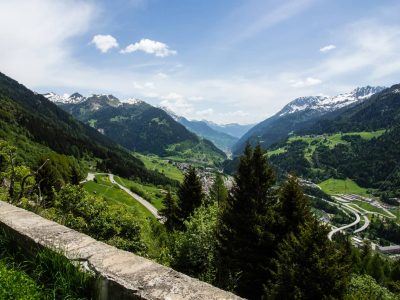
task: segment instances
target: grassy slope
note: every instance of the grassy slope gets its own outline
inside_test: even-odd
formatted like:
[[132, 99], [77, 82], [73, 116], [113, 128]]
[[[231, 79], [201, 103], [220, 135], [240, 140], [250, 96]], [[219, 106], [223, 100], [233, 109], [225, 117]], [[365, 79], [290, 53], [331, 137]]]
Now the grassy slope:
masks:
[[329, 179], [324, 181], [319, 184], [318, 184], [324, 192], [331, 195], [338, 194], [355, 194], [368, 197], [371, 196], [367, 193], [367, 189], [363, 188], [359, 186], [353, 181], [350, 179], [343, 180], [341, 179], [335, 179], [331, 178]]
[[[379, 131], [367, 132], [366, 131], [360, 132], [353, 132], [342, 134], [343, 133], [328, 134], [317, 136], [293, 136], [288, 139], [287, 143], [291, 143], [291, 142], [300, 140], [308, 143], [308, 146], [305, 151], [305, 157], [310, 160], [316, 148], [319, 144], [323, 144], [327, 146], [332, 149], [338, 144], [343, 143], [343, 144], [348, 143], [342, 139], [342, 136], [347, 135], [357, 135], [366, 140], [369, 140], [375, 137], [378, 137], [383, 134], [386, 130], [377, 130]], [[278, 154], [286, 152], [285, 147], [281, 147], [268, 152], [269, 156], [270, 155]]]
[[183, 180], [184, 176], [182, 172], [176, 167], [171, 164], [169, 164], [166, 160], [154, 155], [144, 155], [139, 153], [135, 153], [135, 156], [141, 160], [145, 165], [147, 169], [152, 170], [156, 170], [160, 172], [166, 176], [170, 178], [181, 182]]
[[158, 223], [153, 215], [142, 205], [116, 186], [111, 184], [107, 176], [101, 175], [97, 175], [96, 178], [98, 182], [88, 182], [84, 184], [86, 190], [92, 193], [96, 192], [96, 195], [102, 196], [111, 206], [123, 206], [127, 208], [136, 215], [141, 227], [142, 238], [149, 250], [150, 257], [157, 257], [159, 248], [157, 242], [157, 238], [154, 234], [151, 223]]
[[115, 180], [119, 183], [128, 188], [132, 190], [139, 195], [148, 201], [152, 204], [159, 210], [163, 208], [162, 200], [164, 199], [165, 193], [166, 191], [157, 187], [152, 185], [148, 185], [141, 183], [140, 183], [119, 177], [115, 177]]
[[37, 283], [23, 271], [18, 268], [18, 266], [11, 266], [4, 261], [5, 260], [0, 260], [0, 299], [43, 299], [49, 297], [43, 290], [41, 285]]

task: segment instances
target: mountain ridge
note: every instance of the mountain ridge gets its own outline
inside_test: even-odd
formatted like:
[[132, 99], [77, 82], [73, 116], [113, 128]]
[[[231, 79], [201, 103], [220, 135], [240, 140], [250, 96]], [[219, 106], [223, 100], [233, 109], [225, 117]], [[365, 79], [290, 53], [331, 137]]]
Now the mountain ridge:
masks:
[[290, 102], [282, 108], [279, 112], [259, 123], [249, 130], [233, 147], [233, 153], [238, 156], [243, 150], [247, 142], [253, 144], [260, 143], [264, 148], [286, 138], [290, 133], [307, 127], [318, 119], [324, 115], [349, 106], [354, 105], [367, 99], [376, 93], [378, 93], [385, 89], [384, 87], [375, 87], [368, 86], [356, 88], [350, 92], [341, 94], [334, 96], [317, 96], [299, 97]]
[[192, 150], [193, 156], [200, 160], [204, 159], [208, 155], [216, 162], [222, 162], [226, 155], [212, 143], [202, 139], [192, 132], [188, 130], [163, 110], [136, 98], [131, 98], [124, 100], [120, 100], [116, 97], [112, 95], [98, 94], [93, 94], [89, 97], [85, 97], [78, 102], [73, 102], [67, 97], [57, 97], [52, 94], [51, 99], [60, 107], [71, 114], [78, 119], [96, 129], [116, 142], [128, 149], [144, 153], [151, 153], [163, 156], [179, 155], [184, 152], [187, 157]]

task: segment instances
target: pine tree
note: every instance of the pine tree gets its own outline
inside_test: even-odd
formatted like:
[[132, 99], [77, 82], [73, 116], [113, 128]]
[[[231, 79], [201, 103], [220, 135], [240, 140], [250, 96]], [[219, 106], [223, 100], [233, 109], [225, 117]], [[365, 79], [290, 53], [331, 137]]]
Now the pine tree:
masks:
[[326, 238], [329, 231], [325, 226], [321, 226], [316, 219], [312, 219], [299, 229], [298, 235], [291, 233], [287, 237], [279, 246], [278, 257], [275, 263], [276, 270], [274, 274], [273, 282], [269, 284], [266, 290], [266, 297], [274, 299], [341, 299], [350, 276], [350, 265], [348, 260], [348, 256], [342, 253], [342, 249]]
[[223, 206], [225, 204], [228, 194], [228, 192], [224, 184], [223, 178], [221, 174], [217, 174], [214, 182], [210, 190], [210, 193], [209, 198], [211, 203], [216, 203]]
[[164, 217], [165, 221], [164, 225], [166, 226], [167, 230], [171, 231], [175, 230], [179, 226], [178, 207], [176, 201], [172, 196], [170, 191], [169, 189], [165, 197], [162, 202], [164, 207], [161, 209], [160, 214]]
[[272, 228], [274, 221], [273, 208], [275, 201], [271, 188], [275, 182], [274, 172], [269, 165], [259, 145], [254, 150], [247, 144], [244, 154], [240, 159], [238, 170], [235, 176], [235, 184], [221, 213], [217, 235], [217, 250], [219, 258], [217, 280], [219, 285], [225, 288], [233, 289], [240, 295], [251, 298], [259, 298], [263, 291], [262, 286], [269, 274], [268, 268], [270, 263], [269, 258], [273, 256], [274, 248], [274, 237]]
[[312, 217], [310, 210], [309, 202], [299, 185], [296, 177], [291, 175], [282, 187], [280, 191], [279, 197], [280, 205], [280, 214], [282, 217], [282, 224], [280, 227], [283, 239], [286, 234], [293, 232], [295, 234], [297, 233], [300, 227]]
[[201, 182], [194, 167], [190, 167], [188, 171], [185, 175], [184, 182], [180, 185], [178, 193], [178, 198], [179, 216], [181, 224], [190, 217], [191, 214], [193, 214], [194, 210], [202, 204], [204, 197], [204, 195]]

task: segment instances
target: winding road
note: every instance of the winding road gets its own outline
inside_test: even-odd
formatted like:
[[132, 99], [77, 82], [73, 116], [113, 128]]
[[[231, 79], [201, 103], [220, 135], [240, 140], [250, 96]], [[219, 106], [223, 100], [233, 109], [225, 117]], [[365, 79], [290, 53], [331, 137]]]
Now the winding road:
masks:
[[152, 214], [159, 220], [163, 220], [162, 216], [160, 216], [157, 209], [149, 202], [140, 196], [138, 195], [119, 183], [115, 181], [114, 176], [113, 174], [108, 174], [109, 178], [111, 183], [116, 185], [121, 189], [124, 191], [141, 204]]
[[[356, 225], [360, 222], [361, 219], [359, 213], [356, 211], [352, 209], [347, 206], [345, 207], [356, 216], [356, 220], [355, 221], [351, 223], [338, 228], [336, 228], [329, 232], [328, 236], [328, 240], [329, 238], [331, 241], [333, 234], [334, 234], [348, 228], [352, 227]], [[366, 227], [363, 229], [364, 230]]]
[[149, 202], [137, 194], [132, 192], [131, 190], [126, 187], [115, 181], [114, 176], [113, 174], [108, 173], [88, 173], [88, 174], [85, 180], [81, 181], [81, 183], [84, 183], [89, 181], [93, 181], [95, 177], [95, 175], [108, 175], [109, 179], [111, 183], [117, 185], [120, 189], [124, 191], [129, 195], [135, 200], [145, 207], [159, 222], [164, 223], [164, 219], [159, 213], [157, 209]]

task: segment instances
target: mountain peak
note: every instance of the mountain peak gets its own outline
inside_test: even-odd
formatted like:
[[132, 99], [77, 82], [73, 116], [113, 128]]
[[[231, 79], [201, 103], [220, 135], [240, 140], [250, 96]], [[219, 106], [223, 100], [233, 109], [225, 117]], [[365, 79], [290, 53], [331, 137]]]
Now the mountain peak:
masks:
[[319, 112], [328, 112], [336, 110], [354, 103], [360, 101], [362, 101], [381, 91], [385, 89], [385, 87], [377, 86], [378, 87], [366, 86], [364, 87], [358, 87], [350, 92], [341, 94], [334, 96], [312, 96], [300, 97], [287, 104], [279, 113], [278, 111], [278, 116], [282, 116], [300, 111], [309, 110]]
[[74, 104], [76, 104], [84, 101], [85, 99], [83, 96], [76, 92], [71, 95], [66, 94], [62, 95], [57, 94], [53, 92], [50, 92], [42, 95], [47, 98], [49, 100], [55, 103]]

